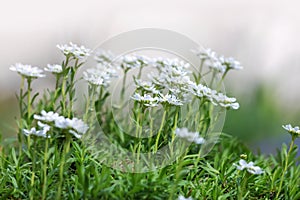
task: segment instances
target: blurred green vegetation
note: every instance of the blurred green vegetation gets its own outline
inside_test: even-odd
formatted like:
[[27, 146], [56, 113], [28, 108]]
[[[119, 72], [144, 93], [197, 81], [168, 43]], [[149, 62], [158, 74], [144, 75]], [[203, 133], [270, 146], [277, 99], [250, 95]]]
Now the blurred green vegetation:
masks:
[[283, 102], [280, 102], [273, 91], [272, 86], [260, 84], [252, 91], [248, 94], [240, 95], [236, 95], [241, 105], [240, 109], [236, 111], [231, 111], [227, 112], [226, 121], [223, 130], [224, 132], [238, 137], [242, 140], [247, 144], [253, 144], [259, 141], [273, 140], [272, 141], [281, 139], [289, 135], [285, 134], [285, 131], [280, 127], [284, 124], [292, 124], [297, 125], [297, 116], [299, 116], [299, 109], [290, 110], [286, 110], [283, 105]]

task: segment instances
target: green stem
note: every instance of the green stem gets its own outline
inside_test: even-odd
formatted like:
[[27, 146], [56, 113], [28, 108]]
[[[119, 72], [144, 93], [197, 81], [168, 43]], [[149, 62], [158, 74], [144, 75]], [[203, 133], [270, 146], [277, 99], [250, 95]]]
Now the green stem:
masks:
[[164, 111], [161, 123], [160, 128], [158, 132], [155, 144], [155, 151], [153, 152], [157, 152], [158, 148], [158, 144], [161, 134], [164, 124], [167, 111], [168, 110], [164, 110]]
[[22, 115], [24, 115], [23, 110], [23, 98], [24, 82], [24, 78], [22, 75], [21, 81], [19, 97], [19, 102], [20, 118], [19, 131], [18, 135], [19, 149], [19, 155], [23, 154], [22, 153], [22, 134], [23, 126], [23, 122], [22, 120], [24, 116]]
[[31, 200], [34, 199], [34, 190], [35, 186], [34, 188], [35, 178], [35, 167], [36, 161], [35, 156], [36, 142], [36, 138], [34, 138], [34, 148], [31, 153], [32, 153], [32, 170], [31, 183], [31, 187], [30, 198]]
[[29, 77], [27, 80], [28, 87], [27, 90], [27, 125], [30, 126], [31, 110], [31, 80]]
[[45, 200], [46, 199], [47, 183], [47, 166], [48, 150], [48, 144], [49, 140], [47, 137], [45, 143], [44, 158], [43, 173], [43, 178], [44, 178], [43, 182], [42, 193], [42, 200]]
[[294, 144], [294, 142], [296, 138], [293, 134], [292, 139], [292, 140], [289, 147], [289, 152], [288, 150], [287, 156], [285, 160], [284, 168], [282, 172], [279, 186], [276, 196], [276, 199], [278, 199], [281, 192], [284, 179], [285, 174], [287, 170], [289, 161], [289, 157], [292, 151]]
[[124, 73], [123, 82], [122, 82], [121, 97], [121, 102], [123, 103], [125, 91], [126, 84], [127, 72], [125, 69]]
[[59, 182], [57, 195], [56, 199], [60, 200], [61, 198], [62, 189], [63, 185], [63, 181], [64, 167], [66, 159], [66, 155], [69, 153], [70, 147], [70, 142], [71, 138], [69, 134], [67, 132], [66, 138], [65, 145], [64, 143], [64, 148], [61, 161], [60, 165], [59, 176]]

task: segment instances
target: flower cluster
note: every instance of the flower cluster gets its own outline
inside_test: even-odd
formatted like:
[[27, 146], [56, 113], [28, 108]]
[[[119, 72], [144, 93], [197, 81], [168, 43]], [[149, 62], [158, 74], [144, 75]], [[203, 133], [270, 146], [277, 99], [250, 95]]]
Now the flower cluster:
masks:
[[83, 59], [89, 56], [93, 52], [89, 49], [88, 49], [81, 45], [82, 46], [79, 46], [70, 42], [69, 45], [57, 45], [57, 48], [61, 50], [61, 51], [65, 56], [69, 56], [74, 58], [77, 59]]
[[[150, 81], [143, 81], [139, 79], [135, 79], [135, 83], [137, 90], [141, 90], [144, 94], [146, 93], [149, 100], [150, 94], [154, 94], [155, 98], [153, 100], [154, 104], [149, 105], [157, 105], [157, 103], [163, 103], [163, 102], [178, 106], [182, 105], [187, 102], [191, 101], [191, 94], [199, 98], [204, 98], [209, 101], [216, 105], [229, 109], [239, 109], [239, 104], [235, 98], [229, 97], [210, 88], [206, 86], [201, 84], [197, 84], [191, 80], [189, 74], [192, 72], [187, 69], [191, 66], [189, 64], [177, 59], [165, 59], [160, 58], [156, 59], [153, 59], [152, 63], [156, 67], [158, 71], [158, 75], [152, 72], [149, 76]], [[163, 91], [167, 91], [168, 95], [162, 95]], [[143, 102], [143, 100], [136, 98], [132, 98]]]
[[239, 70], [243, 69], [243, 68], [240, 63], [241, 62], [236, 61], [234, 58], [230, 57], [227, 58], [222, 55], [223, 56], [218, 56], [216, 52], [215, 52], [210, 49], [206, 49], [202, 47], [196, 50], [192, 50], [200, 59], [207, 62], [209, 68], [210, 68], [216, 71], [217, 72], [224, 74], [226, 72], [232, 69], [235, 70]]
[[108, 65], [97, 66], [97, 68], [92, 68], [88, 69], [84, 72], [83, 73], [83, 78], [87, 81], [92, 85], [99, 86], [101, 86], [108, 87], [111, 80], [111, 78], [118, 76], [115, 69], [110, 66], [112, 65], [106, 64]]
[[247, 163], [244, 159], [240, 159], [239, 164], [240, 165], [234, 164], [234, 166], [236, 166], [238, 170], [242, 170], [246, 169], [249, 173], [258, 175], [264, 173], [264, 171], [259, 167], [254, 165], [254, 163], [252, 162]]
[[35, 130], [37, 129], [34, 127], [29, 130], [25, 129], [23, 129], [23, 134], [27, 136], [31, 136], [31, 135], [39, 137], [50, 138], [50, 135], [47, 135], [47, 133], [50, 129], [50, 126], [49, 126], [45, 124], [38, 123], [38, 125], [43, 129], [39, 130]]
[[44, 73], [43, 75], [43, 70], [37, 67], [32, 67], [34, 66], [18, 63], [16, 63], [16, 64], [10, 67], [9, 69], [16, 72], [22, 76], [26, 78], [36, 78], [45, 77]]
[[145, 56], [135, 55], [125, 55], [120, 58], [120, 63], [121, 61], [120, 67], [126, 72], [131, 69], [141, 68], [142, 67], [148, 65], [151, 61], [151, 59]]
[[48, 64], [47, 67], [44, 68], [44, 70], [50, 72], [54, 74], [58, 74], [62, 73], [63, 70], [61, 65], [55, 64]]
[[131, 98], [136, 101], [140, 102], [141, 103], [145, 106], [150, 107], [155, 107], [159, 105], [159, 104], [170, 105], [179, 106], [183, 105], [183, 102], [174, 95], [172, 94], [167, 94], [165, 95], [161, 93], [156, 94], [158, 95], [152, 96], [149, 94], [140, 95], [139, 93], [135, 93]]
[[81, 138], [87, 131], [89, 127], [81, 120], [77, 118], [73, 118], [71, 119], [61, 116], [57, 113], [55, 113], [52, 111], [47, 112], [43, 110], [42, 112], [41, 110], [41, 115], [34, 115], [34, 119], [39, 120], [38, 124], [40, 125], [38, 126], [48, 127], [50, 124], [57, 128], [66, 130], [77, 138]]
[[175, 131], [176, 136], [182, 138], [186, 139], [187, 141], [196, 143], [197, 144], [203, 144], [205, 143], [205, 139], [204, 138], [200, 136], [198, 132], [191, 132], [186, 128], [177, 128]]
[[107, 64], [113, 62], [113, 61], [115, 57], [115, 55], [110, 51], [106, 51], [102, 49], [98, 49], [100, 50], [96, 51], [94, 58], [98, 63], [103, 64]]
[[286, 130], [292, 135], [300, 137], [300, 128], [298, 126], [292, 127], [292, 125], [290, 124], [286, 125], [281, 126]]

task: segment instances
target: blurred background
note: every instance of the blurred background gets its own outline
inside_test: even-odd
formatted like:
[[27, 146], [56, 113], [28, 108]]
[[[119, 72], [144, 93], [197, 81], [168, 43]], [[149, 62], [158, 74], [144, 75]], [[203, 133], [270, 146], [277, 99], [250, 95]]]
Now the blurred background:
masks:
[[[238, 98], [241, 105], [240, 110], [227, 112], [227, 117], [224, 132], [237, 136], [255, 150], [259, 148], [266, 153], [274, 152], [283, 142], [289, 142], [289, 135], [281, 128], [282, 124], [291, 123], [295, 125], [300, 125], [300, 92], [299, 88], [300, 80], [300, 38], [300, 2], [296, 0], [285, 1], [269, 0], [262, 1], [258, 0], [247, 1], [233, 0], [190, 0], [186, 1], [170, 0], [132, 0], [86, 1], [66, 0], [38, 1], [29, 0], [25, 1], [10, 1], [2, 2], [0, 9], [0, 95], [0, 132], [5, 139], [16, 133], [17, 102], [15, 95], [18, 90], [20, 82], [19, 76], [7, 69], [17, 62], [43, 67], [49, 63], [60, 63], [62, 58], [55, 44], [63, 44], [71, 41], [92, 48], [110, 37], [123, 32], [135, 29], [148, 27], [168, 29], [184, 34], [203, 46], [211, 48], [220, 54], [234, 57], [242, 63], [244, 70], [231, 72], [227, 77], [226, 83], [227, 93]], [[52, 83], [48, 80], [38, 82], [35, 87], [46, 88]]]

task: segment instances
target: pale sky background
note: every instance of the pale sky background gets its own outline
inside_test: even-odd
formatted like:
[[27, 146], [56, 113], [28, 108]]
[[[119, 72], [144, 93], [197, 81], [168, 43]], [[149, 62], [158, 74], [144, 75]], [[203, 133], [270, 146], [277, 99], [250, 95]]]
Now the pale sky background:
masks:
[[299, 88], [300, 60], [299, 54], [300, 50], [300, 2], [296, 0], [283, 1], [269, 0], [253, 0], [249, 1], [235, 0], [180, 0], [134, 0], [78, 1], [74, 0], [60, 1], [56, 0], [48, 1], [38, 1], [28, 0], [26, 1], [2, 1], [0, 9], [0, 51], [1, 55], [0, 64], [0, 100], [13, 95], [18, 89], [19, 77], [7, 69], [14, 63], [19, 62], [43, 67], [48, 63], [60, 63], [61, 57], [55, 46], [72, 41], [93, 48], [106, 39], [117, 34], [135, 29], [148, 27], [169, 29], [184, 34], [205, 47], [209, 47], [226, 56], [232, 56], [241, 61], [245, 69], [239, 72], [234, 72], [229, 75], [228, 87], [246, 94], [249, 86], [263, 81], [268, 82], [275, 88], [273, 97], [289, 102], [284, 105], [299, 106], [300, 94]]

